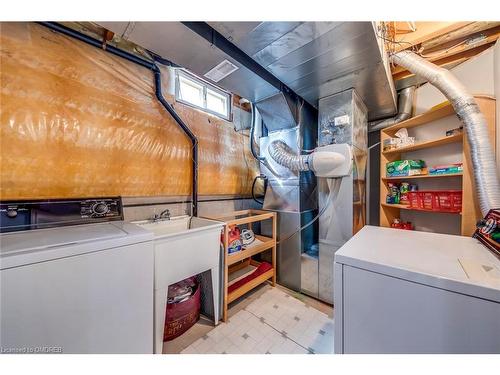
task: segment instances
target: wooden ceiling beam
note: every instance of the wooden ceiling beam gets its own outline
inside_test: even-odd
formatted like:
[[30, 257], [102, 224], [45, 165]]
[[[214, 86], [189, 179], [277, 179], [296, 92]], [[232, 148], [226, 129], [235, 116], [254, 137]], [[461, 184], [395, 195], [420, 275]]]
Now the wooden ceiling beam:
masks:
[[[440, 66], [454, 66], [465, 61], [491, 47], [500, 37], [500, 22], [415, 22], [416, 30], [412, 31], [412, 25], [398, 22], [386, 22], [388, 37], [396, 42], [388, 42], [389, 50], [395, 52], [406, 49], [412, 49], [428, 60]], [[414, 76], [410, 72], [398, 65], [391, 68], [394, 81]]]
[[499, 30], [500, 22], [475, 22], [448, 33], [439, 37], [437, 37], [421, 43], [422, 49], [429, 51], [433, 49], [438, 48], [447, 44], [450, 45], [461, 39], [465, 39], [469, 38], [472, 34], [476, 34], [494, 29]]
[[[489, 42], [491, 43], [484, 44], [480, 46], [475, 46], [475, 48], [466, 50], [460, 53], [449, 56], [444, 57], [432, 62], [437, 65], [445, 67], [450, 64], [455, 64], [464, 62], [482, 52], [491, 47], [495, 42]], [[407, 70], [403, 70], [392, 74], [395, 81], [415, 75]]]
[[[477, 33], [463, 40], [450, 42], [438, 50], [431, 51], [427, 52], [425, 49], [422, 55], [429, 61], [436, 62], [448, 57], [449, 58], [455, 55], [461, 54], [468, 50], [472, 50], [484, 45], [490, 45], [496, 42], [500, 37], [500, 26], [485, 32]], [[392, 70], [393, 75], [405, 71], [405, 68], [396, 65]], [[450, 43], [454, 44], [451, 46], [446, 46]], [[457, 43], [461, 43], [458, 46]]]
[[471, 24], [474, 22], [415, 22], [416, 31], [412, 32], [406, 32], [403, 34], [398, 34], [397, 27], [397, 22], [392, 24], [394, 25], [395, 31], [394, 39], [396, 44], [394, 48], [396, 52], [422, 43], [441, 36], [445, 35], [463, 27]]

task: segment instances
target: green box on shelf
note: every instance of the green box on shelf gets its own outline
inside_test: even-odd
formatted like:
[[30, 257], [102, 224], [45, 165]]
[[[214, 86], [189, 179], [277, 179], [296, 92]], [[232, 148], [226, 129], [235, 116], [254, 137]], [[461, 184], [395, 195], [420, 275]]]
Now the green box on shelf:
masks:
[[425, 162], [421, 160], [399, 160], [391, 162], [386, 164], [386, 176], [390, 177], [409, 176], [424, 174], [425, 170]]

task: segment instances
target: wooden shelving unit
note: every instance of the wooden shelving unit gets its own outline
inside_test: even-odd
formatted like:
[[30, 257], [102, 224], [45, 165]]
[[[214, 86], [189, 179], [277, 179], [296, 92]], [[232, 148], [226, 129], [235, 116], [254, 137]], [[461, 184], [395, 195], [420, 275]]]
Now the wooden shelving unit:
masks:
[[[228, 304], [232, 302], [266, 281], [271, 280], [273, 287], [276, 283], [276, 213], [262, 210], [249, 209], [245, 210], [230, 212], [223, 215], [207, 217], [209, 219], [221, 221], [225, 223], [223, 236], [224, 258], [224, 270], [223, 321], [227, 321], [227, 314]], [[229, 227], [235, 225], [246, 225], [248, 229], [252, 229], [252, 224], [265, 220], [272, 220], [272, 237], [268, 237], [260, 235], [255, 235], [258, 242], [248, 246], [242, 251], [232, 254], [228, 254], [229, 231]], [[230, 274], [249, 266], [258, 267], [259, 263], [250, 257], [271, 249], [272, 263], [271, 269], [249, 281], [230, 293], [228, 291]]]
[[[389, 228], [394, 218], [400, 218], [400, 210], [408, 210], [426, 212], [430, 215], [435, 214], [441, 214], [441, 212], [416, 209], [407, 206], [384, 203], [388, 192], [388, 183], [402, 181], [423, 179], [442, 180], [444, 186], [450, 177], [458, 177], [461, 181], [462, 195], [462, 212], [457, 214], [460, 218], [460, 233], [465, 236], [471, 236], [475, 229], [475, 223], [481, 218], [481, 214], [474, 189], [472, 165], [469, 150], [468, 140], [465, 133], [452, 136], [442, 137], [418, 143], [410, 146], [384, 152], [381, 146], [380, 217], [380, 225]], [[423, 175], [404, 177], [386, 177], [386, 163], [407, 158], [404, 154], [415, 151], [435, 148], [458, 142], [462, 143], [462, 151], [463, 173], [440, 175]], [[385, 129], [381, 130], [381, 145], [386, 138], [394, 137], [398, 130], [404, 128], [409, 129], [422, 126], [432, 126], [433, 122], [455, 114], [453, 107], [449, 102], [445, 102], [424, 113]], [[490, 130], [491, 140], [495, 140], [495, 98], [484, 95], [476, 95], [475, 98], [487, 121]], [[456, 127], [461, 125], [460, 120], [456, 118]]]

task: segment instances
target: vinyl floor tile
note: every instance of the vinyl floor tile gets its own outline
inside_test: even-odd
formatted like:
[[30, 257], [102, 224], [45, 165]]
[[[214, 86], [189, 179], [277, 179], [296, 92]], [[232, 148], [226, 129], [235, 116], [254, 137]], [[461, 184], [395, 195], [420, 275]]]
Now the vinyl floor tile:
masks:
[[333, 353], [333, 321], [326, 314], [308, 306], [303, 302], [276, 288], [268, 290], [230, 318], [227, 323], [222, 323], [182, 351], [183, 354], [290, 354]]

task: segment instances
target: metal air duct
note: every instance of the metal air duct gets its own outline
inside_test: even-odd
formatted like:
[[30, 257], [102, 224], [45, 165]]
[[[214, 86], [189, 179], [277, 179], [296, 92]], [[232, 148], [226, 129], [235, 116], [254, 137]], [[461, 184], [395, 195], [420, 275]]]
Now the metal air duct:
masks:
[[398, 112], [396, 116], [383, 120], [370, 122], [368, 130], [370, 132], [377, 131], [381, 130], [405, 120], [409, 119], [411, 117], [413, 104], [416, 88], [415, 86], [411, 86], [401, 90], [399, 93], [398, 104]]
[[479, 203], [482, 214], [486, 215], [490, 209], [500, 208], [500, 186], [495, 163], [495, 156], [490, 141], [486, 121], [474, 98], [449, 70], [439, 67], [410, 51], [402, 51], [391, 55], [392, 62], [401, 66], [413, 73], [425, 78], [445, 95], [452, 105], [457, 115], [464, 125], [469, 142], [474, 174], [475, 186], [478, 193]]
[[298, 123], [296, 106], [294, 101], [290, 95], [283, 92], [279, 92], [276, 94], [268, 97], [263, 100], [256, 102], [255, 105], [269, 132], [272, 132], [296, 127]]

